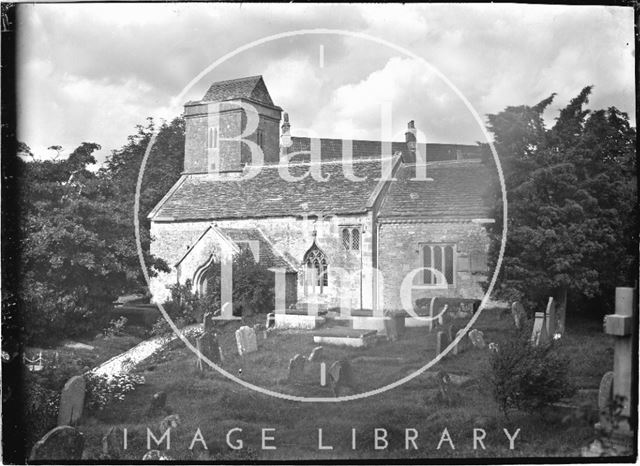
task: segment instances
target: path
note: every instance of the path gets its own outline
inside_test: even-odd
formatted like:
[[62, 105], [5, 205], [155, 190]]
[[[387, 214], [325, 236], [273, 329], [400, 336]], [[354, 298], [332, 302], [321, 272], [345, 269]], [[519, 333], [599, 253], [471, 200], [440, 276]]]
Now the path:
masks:
[[[133, 367], [149, 357], [177, 338], [177, 335], [173, 334], [169, 337], [156, 337], [144, 341], [124, 352], [108, 360], [89, 372], [95, 375], [105, 375], [110, 377], [130, 371]], [[202, 324], [193, 324], [182, 328], [182, 334], [187, 336], [202, 328]]]

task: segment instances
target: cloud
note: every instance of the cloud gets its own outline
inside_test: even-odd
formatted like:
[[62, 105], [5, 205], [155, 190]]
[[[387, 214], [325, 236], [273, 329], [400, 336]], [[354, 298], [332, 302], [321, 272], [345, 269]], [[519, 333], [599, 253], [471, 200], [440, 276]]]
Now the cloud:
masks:
[[[270, 35], [300, 29], [333, 28], [369, 34], [410, 49], [443, 72], [481, 115], [498, 112], [508, 105], [533, 104], [557, 91], [558, 97], [548, 111], [549, 119], [586, 85], [594, 84], [590, 108], [616, 106], [635, 119], [633, 8], [618, 7], [560, 6], [510, 4], [450, 5], [277, 5], [192, 3], [112, 4], [39, 4], [18, 6], [19, 136], [33, 148], [59, 143], [71, 149], [82, 141], [93, 140], [103, 145], [102, 157], [126, 143], [126, 138], [148, 115], [169, 117], [182, 111], [168, 106], [192, 78], [221, 56], [245, 44]], [[311, 127], [324, 136], [341, 136], [352, 132], [359, 137], [379, 138], [381, 101], [392, 101], [393, 132], [401, 136], [408, 120], [413, 118], [429, 140], [440, 142], [471, 142], [482, 138], [478, 126], [458, 97], [440, 80], [428, 73], [419, 63], [387, 47], [351, 37], [323, 34], [292, 37], [260, 45], [229, 60], [195, 85], [184, 100], [200, 99], [212, 81], [263, 73], [274, 101], [290, 113], [292, 128]], [[324, 67], [319, 64], [319, 47], [324, 49]]]

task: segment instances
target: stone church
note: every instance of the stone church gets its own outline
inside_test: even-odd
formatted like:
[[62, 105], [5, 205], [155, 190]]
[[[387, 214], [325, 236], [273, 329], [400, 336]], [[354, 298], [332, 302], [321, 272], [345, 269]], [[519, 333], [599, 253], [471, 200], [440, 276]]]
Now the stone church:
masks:
[[[250, 247], [257, 260], [274, 271], [277, 291], [276, 308], [298, 302], [311, 302], [354, 309], [401, 309], [404, 302], [432, 296], [447, 297], [482, 298], [481, 282], [487, 280], [487, 253], [489, 242], [485, 228], [492, 220], [482, 198], [489, 179], [488, 169], [481, 163], [479, 147], [469, 145], [416, 143], [414, 124], [410, 121], [404, 142], [391, 142], [295, 137], [287, 114], [273, 102], [261, 75], [214, 83], [201, 100], [185, 103], [186, 133], [183, 174], [150, 214], [152, 241], [150, 253], [167, 261], [172, 271], [153, 278], [151, 289], [155, 301], [164, 301], [170, 297], [169, 285], [191, 281], [196, 292], [206, 292], [214, 262], [230, 268], [230, 258], [242, 247]], [[222, 302], [229, 300], [223, 288]]]

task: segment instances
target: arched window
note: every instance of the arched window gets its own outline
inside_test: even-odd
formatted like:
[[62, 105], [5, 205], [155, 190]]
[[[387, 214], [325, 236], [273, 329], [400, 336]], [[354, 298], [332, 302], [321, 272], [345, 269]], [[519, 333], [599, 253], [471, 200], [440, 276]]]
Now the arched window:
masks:
[[347, 228], [343, 228], [342, 231], [342, 236], [343, 246], [348, 250], [350, 249], [351, 241], [351, 234], [349, 229]]
[[304, 262], [306, 269], [307, 284], [314, 287], [319, 285], [321, 294], [323, 291], [323, 287], [329, 286], [328, 285], [327, 260], [325, 254], [316, 246], [315, 241], [311, 248], [307, 252], [304, 257]]
[[343, 245], [346, 250], [352, 250], [356, 251], [360, 250], [361, 238], [360, 228], [347, 227], [343, 227], [342, 230], [342, 239]]
[[353, 227], [352, 232], [352, 249], [355, 250], [359, 250], [360, 248], [360, 233], [359, 229]]
[[[422, 247], [422, 263], [424, 268], [423, 277], [425, 285], [438, 285], [442, 277], [440, 274], [444, 275], [447, 285], [455, 285], [454, 264], [455, 253], [453, 245], [439, 244], [424, 244]], [[433, 270], [440, 272], [436, 274]]]

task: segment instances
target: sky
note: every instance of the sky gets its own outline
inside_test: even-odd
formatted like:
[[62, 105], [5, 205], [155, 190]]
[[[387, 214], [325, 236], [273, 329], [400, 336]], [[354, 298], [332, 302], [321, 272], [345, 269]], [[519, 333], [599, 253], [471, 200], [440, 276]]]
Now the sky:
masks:
[[[96, 154], [100, 162], [127, 142], [127, 137], [148, 117], [171, 119], [181, 114], [184, 102], [201, 99], [212, 82], [262, 74], [274, 102], [289, 113], [292, 135], [345, 138], [402, 140], [408, 120], [415, 120], [421, 141], [468, 144], [486, 140], [481, 126], [486, 124], [486, 115], [499, 112], [507, 106], [537, 103], [554, 92], [558, 94], [544, 116], [550, 126], [559, 111], [587, 85], [594, 85], [588, 108], [596, 109], [614, 106], [627, 113], [635, 126], [633, 11], [630, 7], [489, 4], [416, 5], [352, 5], [163, 3], [159, 4], [21, 4], [17, 11], [18, 138], [30, 146], [38, 158], [49, 158], [57, 154], [46, 147], [61, 144], [67, 154], [84, 141], [99, 143], [103, 149]], [[246, 46], [263, 38], [291, 31], [329, 29], [370, 36], [379, 41], [339, 34], [303, 34]], [[242, 47], [240, 51], [194, 81], [211, 64]]]

